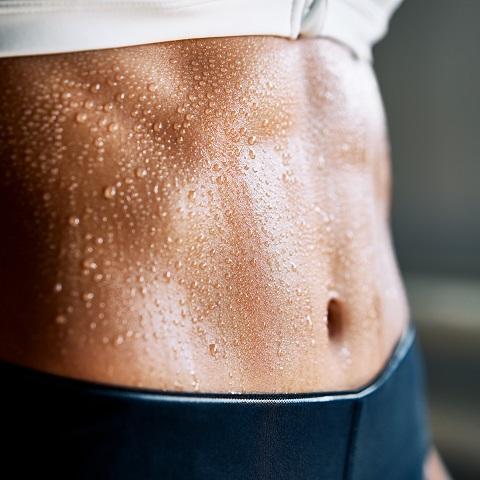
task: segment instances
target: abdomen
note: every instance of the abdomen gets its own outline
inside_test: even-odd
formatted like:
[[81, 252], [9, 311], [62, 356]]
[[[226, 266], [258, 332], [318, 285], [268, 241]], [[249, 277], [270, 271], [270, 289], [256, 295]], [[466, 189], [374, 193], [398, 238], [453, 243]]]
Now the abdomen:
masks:
[[103, 51], [1, 60], [0, 99], [0, 149], [1, 283], [0, 358], [75, 378], [171, 390], [296, 392], [344, 389], [366, 384], [381, 369], [407, 322], [408, 312], [391, 245], [388, 222], [389, 162], [382, 107], [371, 67], [352, 58], [346, 49], [327, 40], [284, 40], [268, 36], [184, 41]]

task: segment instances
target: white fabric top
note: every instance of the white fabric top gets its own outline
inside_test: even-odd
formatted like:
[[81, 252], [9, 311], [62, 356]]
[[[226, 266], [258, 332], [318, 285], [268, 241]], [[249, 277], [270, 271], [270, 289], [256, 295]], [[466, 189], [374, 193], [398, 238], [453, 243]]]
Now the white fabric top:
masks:
[[402, 0], [0, 0], [0, 57], [6, 57], [90, 50], [195, 38], [253, 35], [273, 35], [295, 39], [300, 36], [311, 37], [330, 37], [346, 44], [361, 58], [371, 60], [371, 46], [385, 35], [390, 17]]

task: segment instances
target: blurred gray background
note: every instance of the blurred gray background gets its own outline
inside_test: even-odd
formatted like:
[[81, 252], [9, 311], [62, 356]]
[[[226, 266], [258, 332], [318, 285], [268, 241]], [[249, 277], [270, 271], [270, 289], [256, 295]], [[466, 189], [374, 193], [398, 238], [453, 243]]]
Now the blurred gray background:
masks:
[[406, 0], [392, 19], [388, 36], [375, 48], [375, 66], [386, 107], [392, 145], [394, 182], [392, 226], [398, 259], [407, 286], [413, 318], [416, 322], [424, 352], [428, 382], [432, 427], [436, 443], [453, 477], [459, 480], [480, 479], [480, 154], [480, 0]]

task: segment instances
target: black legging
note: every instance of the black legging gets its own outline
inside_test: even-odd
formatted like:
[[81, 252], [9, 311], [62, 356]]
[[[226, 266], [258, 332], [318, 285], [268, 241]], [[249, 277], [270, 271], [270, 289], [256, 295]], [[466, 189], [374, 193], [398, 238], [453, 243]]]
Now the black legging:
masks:
[[397, 346], [387, 366], [373, 383], [360, 391], [313, 394], [205, 394], [175, 393], [117, 387], [63, 377], [5, 363], [0, 364], [2, 386], [0, 401], [1, 430], [5, 442], [1, 452], [2, 475], [13, 467], [14, 478], [49, 478], [101, 480], [161, 480], [165, 479], [246, 480], [280, 479], [317, 480], [412, 480], [421, 479], [423, 464], [429, 445], [429, 435], [425, 417], [422, 371], [414, 330], [410, 329]]

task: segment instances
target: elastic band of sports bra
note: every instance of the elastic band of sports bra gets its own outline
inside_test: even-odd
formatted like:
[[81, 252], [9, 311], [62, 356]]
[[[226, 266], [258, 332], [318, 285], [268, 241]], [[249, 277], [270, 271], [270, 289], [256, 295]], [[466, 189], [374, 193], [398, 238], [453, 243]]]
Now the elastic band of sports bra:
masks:
[[371, 47], [386, 34], [389, 19], [402, 0], [94, 0], [76, 1], [54, 0], [1, 0], [0, 5], [0, 57], [7, 57], [81, 51], [130, 46], [187, 39], [252, 35], [268, 35], [296, 39], [300, 37], [324, 37], [333, 39], [346, 45], [360, 58], [371, 60]]
[[7, 363], [0, 363], [3, 387], [0, 399], [2, 430], [8, 446], [3, 449], [3, 468], [14, 467], [19, 479], [28, 474], [45, 475], [49, 478], [137, 480], [162, 479], [230, 479], [280, 479], [421, 480], [423, 463], [429, 444], [429, 435], [425, 417], [422, 369], [412, 327], [398, 344], [387, 365], [374, 382], [359, 391], [310, 394], [214, 394], [168, 392], [112, 386], [54, 375]]

